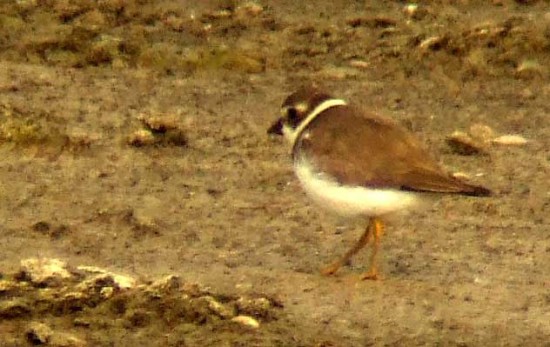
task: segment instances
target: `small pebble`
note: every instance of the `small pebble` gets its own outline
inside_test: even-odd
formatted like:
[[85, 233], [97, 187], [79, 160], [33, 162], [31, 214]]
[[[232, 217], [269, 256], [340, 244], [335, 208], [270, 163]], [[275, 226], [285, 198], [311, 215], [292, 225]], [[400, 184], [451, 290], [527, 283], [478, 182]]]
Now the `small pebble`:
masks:
[[472, 125], [469, 129], [469, 133], [471, 136], [473, 138], [480, 141], [486, 142], [493, 138], [494, 138], [494, 132], [492, 128], [484, 124], [478, 123]]
[[169, 115], [154, 115], [142, 114], [137, 117], [148, 130], [163, 133], [167, 132], [169, 130], [178, 128], [177, 120], [175, 116]]
[[418, 9], [418, 4], [412, 3], [411, 3], [404, 6], [404, 10], [407, 14], [411, 15], [415, 13]]
[[514, 145], [518, 146], [520, 145], [524, 145], [529, 141], [523, 137], [519, 135], [502, 135], [491, 140], [492, 144], [505, 145]]
[[242, 17], [253, 16], [257, 16], [262, 13], [264, 9], [263, 8], [262, 6], [256, 3], [251, 1], [252, 2], [247, 2], [239, 6], [235, 9], [235, 14], [238, 16]]
[[446, 138], [446, 142], [449, 146], [453, 152], [462, 155], [467, 155], [486, 154], [485, 150], [481, 144], [477, 142], [473, 139], [467, 134], [459, 131], [455, 131], [455, 132]]
[[105, 269], [99, 267], [93, 266], [78, 266], [77, 269], [78, 270], [88, 274], [96, 274], [88, 280], [81, 283], [81, 284], [88, 285], [92, 283], [96, 283], [99, 281], [103, 281], [111, 279], [113, 283], [117, 285], [118, 288], [123, 289], [128, 289], [132, 288], [136, 286], [137, 282], [134, 278], [124, 275], [113, 273]]
[[169, 275], [165, 277], [155, 281], [149, 286], [150, 289], [157, 290], [161, 292], [167, 293], [179, 289], [182, 283], [181, 284], [181, 279], [179, 276], [173, 275]]
[[127, 140], [127, 143], [132, 146], [139, 147], [155, 144], [157, 140], [150, 130], [142, 129], [136, 131], [129, 136]]
[[7, 319], [21, 318], [29, 316], [32, 312], [31, 308], [24, 300], [16, 299], [12, 299], [10, 300], [4, 300], [0, 302], [0, 321]]
[[212, 312], [221, 317], [227, 319], [235, 316], [235, 310], [233, 306], [229, 305], [225, 305], [216, 300], [214, 297], [208, 295], [201, 298], [201, 300], [203, 300], [207, 302], [208, 307], [211, 311]]
[[411, 3], [404, 6], [403, 9], [404, 14], [410, 18], [415, 18], [418, 12], [418, 4], [414, 3]]
[[369, 62], [362, 60], [351, 60], [349, 63], [350, 66], [355, 68], [366, 69], [370, 67], [370, 66]]
[[440, 36], [432, 36], [422, 41], [419, 45], [420, 49], [425, 50], [437, 50], [442, 44], [444, 40], [444, 38]]
[[63, 281], [72, 277], [71, 273], [67, 269], [67, 264], [59, 259], [41, 258], [43, 259], [33, 258], [21, 260], [21, 272], [25, 274], [29, 278], [32, 283], [42, 285], [46, 284], [51, 286], [60, 285]]
[[243, 315], [239, 315], [239, 316], [234, 317], [230, 320], [232, 321], [252, 328], [259, 328], [260, 324], [255, 318], [248, 316]]
[[356, 77], [358, 73], [356, 69], [348, 67], [343, 67], [329, 66], [316, 73], [319, 77], [328, 79], [333, 80], [344, 80], [350, 78]]
[[518, 66], [517, 65], [516, 72], [517, 76], [522, 77], [526, 77], [528, 78], [533, 77], [537, 75], [542, 75], [544, 71], [543, 67], [538, 61], [534, 60], [528, 60], [530, 59], [522, 61]]
[[46, 344], [50, 341], [52, 334], [53, 336], [53, 331], [50, 327], [42, 323], [34, 322], [29, 325], [26, 334], [27, 340], [34, 345]]

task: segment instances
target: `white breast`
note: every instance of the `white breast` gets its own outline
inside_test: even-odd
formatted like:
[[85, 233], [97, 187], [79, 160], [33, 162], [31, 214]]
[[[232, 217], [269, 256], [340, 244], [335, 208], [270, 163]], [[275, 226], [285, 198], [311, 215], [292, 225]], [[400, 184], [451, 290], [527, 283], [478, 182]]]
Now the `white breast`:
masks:
[[309, 197], [319, 205], [344, 217], [375, 216], [379, 216], [399, 211], [411, 207], [415, 204], [417, 199], [414, 193], [392, 189], [371, 189], [360, 186], [342, 186], [326, 175], [315, 171], [309, 163], [303, 160], [300, 160], [295, 163], [295, 171], [304, 189]]

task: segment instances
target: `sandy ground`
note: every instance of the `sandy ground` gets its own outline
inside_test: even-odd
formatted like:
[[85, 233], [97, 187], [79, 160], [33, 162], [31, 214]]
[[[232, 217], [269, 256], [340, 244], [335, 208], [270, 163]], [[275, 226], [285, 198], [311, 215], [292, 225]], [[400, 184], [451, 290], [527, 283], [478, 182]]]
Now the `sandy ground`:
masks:
[[[550, 77], [550, 12], [545, 1], [444, 2], [422, 3], [408, 14], [402, 2], [323, 1], [299, 4], [292, 1], [265, 1], [257, 8], [222, 7], [218, 2], [199, 7], [186, 3], [185, 11], [207, 14], [201, 25], [212, 25], [211, 34], [203, 33], [197, 47], [225, 42], [241, 51], [227, 63], [160, 70], [124, 57], [84, 66], [69, 66], [50, 60], [27, 61], [18, 54], [4, 55], [0, 65], [0, 119], [3, 125], [0, 149], [0, 275], [17, 272], [21, 260], [31, 257], [55, 257], [75, 265], [84, 264], [98, 266], [146, 280], [174, 274], [224, 295], [261, 294], [278, 299], [283, 307], [277, 309], [277, 319], [255, 329], [232, 331], [209, 326], [198, 335], [161, 325], [140, 335], [140, 328], [85, 327], [73, 325], [74, 315], [32, 317], [74, 334], [91, 346], [164, 345], [171, 333], [188, 336], [181, 346], [217, 345], [298, 346], [398, 346], [421, 345], [458, 346], [550, 346]], [[281, 101], [300, 84], [313, 82], [324, 86], [338, 96], [398, 120], [422, 137], [449, 170], [464, 172], [473, 181], [490, 187], [496, 194], [489, 198], [443, 197], [421, 211], [392, 219], [385, 235], [381, 260], [383, 281], [356, 281], [369, 259], [366, 251], [334, 277], [322, 277], [317, 270], [343, 253], [361, 232], [362, 223], [346, 224], [313, 206], [298, 186], [283, 139], [267, 137], [266, 130], [279, 113]], [[530, 141], [520, 146], [490, 145], [486, 155], [462, 156], [451, 152], [444, 139], [455, 130], [467, 131], [475, 124], [487, 125], [497, 134], [519, 134]], [[150, 131], [140, 119], [157, 118], [183, 131], [186, 142], [133, 145], [127, 140], [139, 131]], [[0, 321], [10, 346], [26, 345], [27, 339], [20, 329], [28, 316], [9, 329]], [[113, 339], [100, 341], [90, 330], [95, 329]]]

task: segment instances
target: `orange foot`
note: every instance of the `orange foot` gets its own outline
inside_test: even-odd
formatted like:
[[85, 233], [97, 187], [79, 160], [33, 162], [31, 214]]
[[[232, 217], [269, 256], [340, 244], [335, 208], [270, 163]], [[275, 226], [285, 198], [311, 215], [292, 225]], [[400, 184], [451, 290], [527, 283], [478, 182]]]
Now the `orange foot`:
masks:
[[323, 276], [329, 276], [334, 274], [338, 271], [341, 266], [341, 264], [340, 262], [336, 262], [332, 264], [321, 269], [320, 271]]
[[378, 270], [372, 269], [367, 272], [363, 273], [360, 277], [361, 280], [382, 280], [382, 276], [379, 275], [377, 271]]

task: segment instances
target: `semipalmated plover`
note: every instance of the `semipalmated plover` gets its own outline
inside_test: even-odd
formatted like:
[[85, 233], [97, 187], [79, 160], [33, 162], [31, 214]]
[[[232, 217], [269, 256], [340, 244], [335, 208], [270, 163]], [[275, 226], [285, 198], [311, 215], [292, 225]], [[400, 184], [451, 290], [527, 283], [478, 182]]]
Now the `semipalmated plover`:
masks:
[[268, 133], [282, 135], [290, 142], [295, 173], [308, 196], [321, 206], [345, 217], [363, 217], [369, 219], [369, 224], [360, 238], [344, 256], [322, 270], [325, 275], [333, 274], [373, 239], [370, 269], [362, 275], [362, 279], [374, 279], [378, 277], [376, 258], [384, 226], [382, 218], [386, 215], [412, 207], [422, 195], [447, 194], [458, 194], [472, 196], [487, 196], [491, 194], [490, 189], [467, 183], [443, 170], [436, 160], [427, 152], [421, 142], [408, 131], [393, 121], [376, 114], [363, 111], [318, 89], [310, 87], [301, 89], [288, 96], [282, 106], [282, 116], [268, 129]]

